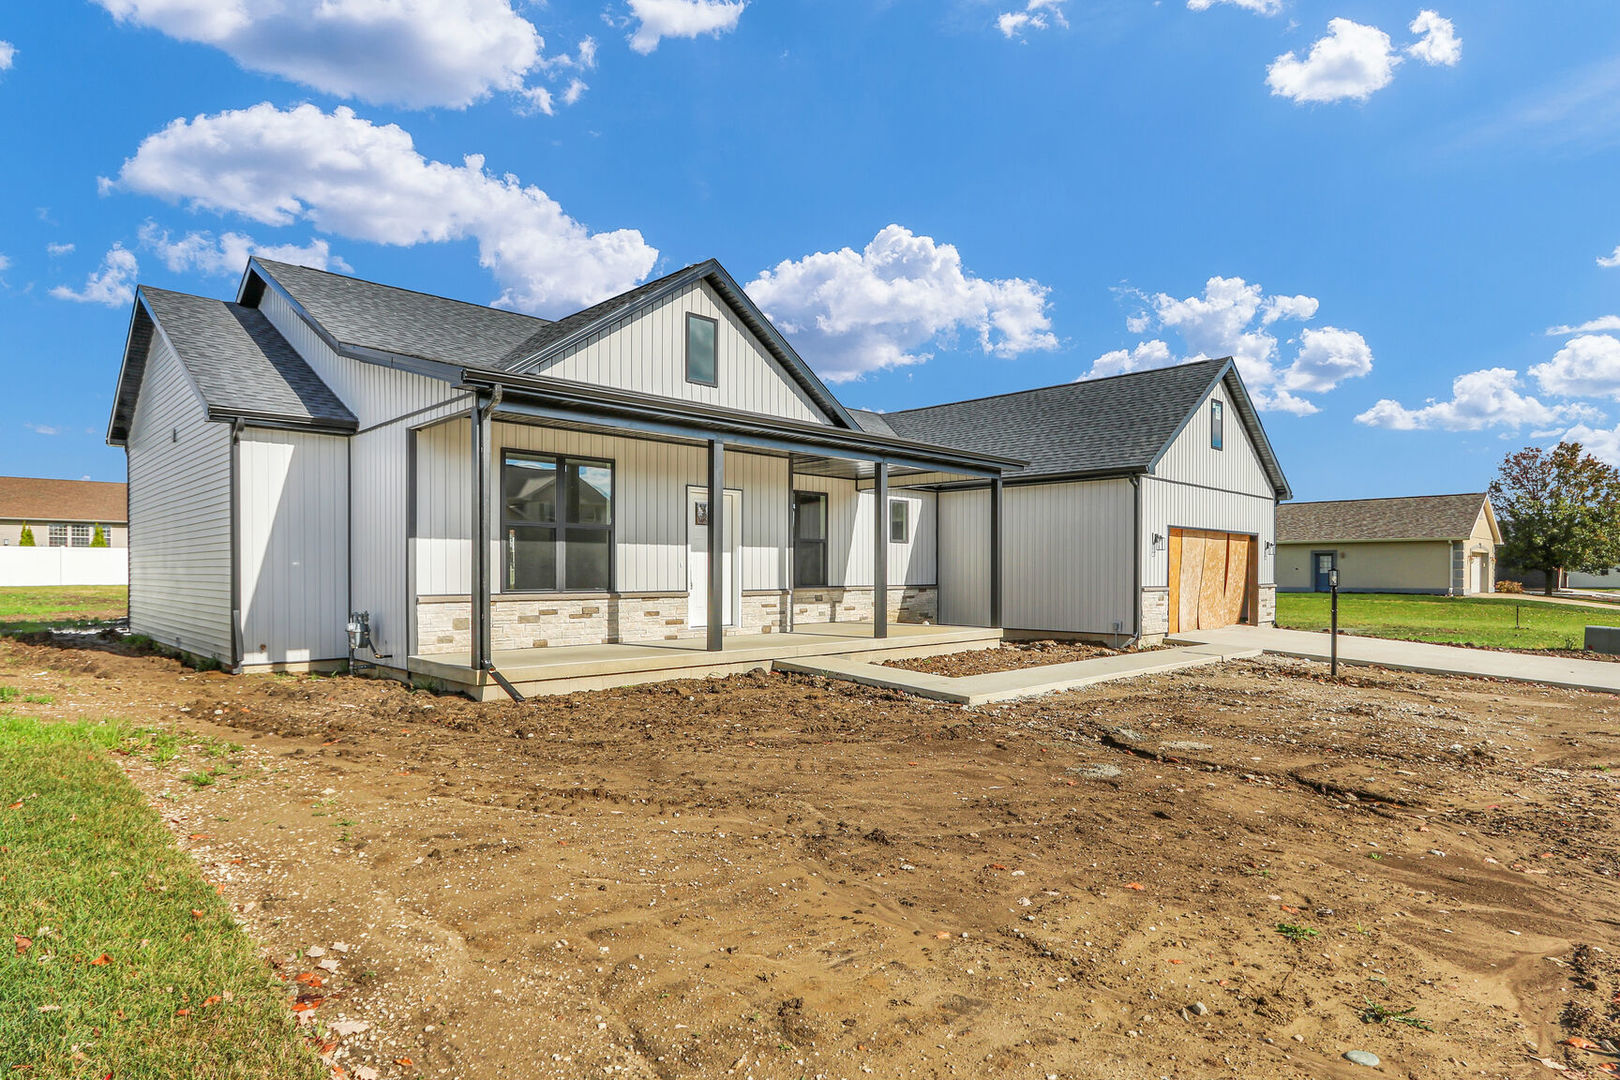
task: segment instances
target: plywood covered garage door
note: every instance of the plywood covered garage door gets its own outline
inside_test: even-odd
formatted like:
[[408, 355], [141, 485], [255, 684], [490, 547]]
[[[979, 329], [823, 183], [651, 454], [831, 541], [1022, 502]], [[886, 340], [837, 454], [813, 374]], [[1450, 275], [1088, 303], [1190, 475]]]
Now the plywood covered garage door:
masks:
[[1169, 616], [1171, 633], [1201, 629], [1208, 630], [1248, 621], [1256, 597], [1257, 567], [1256, 539], [1250, 535], [1172, 528], [1169, 541]]

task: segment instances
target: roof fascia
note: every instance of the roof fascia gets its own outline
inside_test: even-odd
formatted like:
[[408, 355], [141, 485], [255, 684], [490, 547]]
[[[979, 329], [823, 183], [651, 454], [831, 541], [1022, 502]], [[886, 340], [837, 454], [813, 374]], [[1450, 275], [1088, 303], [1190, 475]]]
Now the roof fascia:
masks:
[[[127, 445], [127, 423], [125, 435], [121, 438], [114, 434], [119, 418], [119, 413], [125, 382], [128, 377], [133, 337], [139, 316], [144, 307], [138, 286], [136, 298], [132, 303], [130, 316], [126, 331], [126, 339], [115, 389], [113, 405], [109, 418], [105, 439], [107, 445], [118, 446]], [[133, 401], [128, 420], [132, 424], [134, 408]], [[137, 400], [140, 392], [138, 386], [134, 395]], [[151, 313], [147, 309], [147, 318], [151, 320]], [[142, 366], [142, 378], [144, 379], [144, 360]]]

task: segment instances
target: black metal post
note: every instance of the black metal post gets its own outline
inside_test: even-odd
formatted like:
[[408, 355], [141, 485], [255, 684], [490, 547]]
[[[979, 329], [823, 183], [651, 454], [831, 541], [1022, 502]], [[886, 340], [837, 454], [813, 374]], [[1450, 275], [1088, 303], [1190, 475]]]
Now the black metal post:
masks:
[[889, 483], [888, 462], [878, 461], [875, 467], [874, 502], [874, 561], [873, 636], [880, 639], [888, 637], [888, 557], [889, 527]]
[[724, 488], [725, 482], [725, 445], [718, 440], [709, 440], [707, 548], [708, 561], [707, 604], [707, 650], [716, 652], [724, 650], [724, 599], [727, 586], [724, 562], [725, 540]]
[[1336, 679], [1338, 675], [1338, 617], [1339, 613], [1338, 598], [1338, 579], [1337, 570], [1330, 572], [1331, 619], [1330, 640], [1330, 676]]
[[470, 416], [473, 483], [471, 515], [471, 650], [470, 665], [474, 671], [482, 671], [490, 666], [492, 659], [490, 623], [491, 610], [490, 548], [490, 483], [488, 399], [479, 394]]

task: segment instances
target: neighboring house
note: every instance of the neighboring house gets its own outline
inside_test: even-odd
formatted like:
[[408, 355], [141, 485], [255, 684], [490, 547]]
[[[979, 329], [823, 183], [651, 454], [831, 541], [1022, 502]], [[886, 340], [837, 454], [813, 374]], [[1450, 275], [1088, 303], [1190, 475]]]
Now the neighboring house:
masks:
[[354, 657], [397, 675], [426, 672], [479, 692], [493, 669], [567, 645], [626, 645], [600, 653], [606, 674], [646, 665], [647, 645], [700, 647], [720, 659], [727, 639], [862, 622], [881, 640], [892, 622], [1001, 626], [1126, 639], [1220, 621], [1270, 621], [1273, 504], [1288, 491], [1233, 367], [1218, 361], [889, 416], [847, 411], [717, 262], [691, 266], [553, 323], [255, 257], [232, 303], [143, 287], [138, 291], [107, 440], [128, 452], [132, 537], [132, 629], [239, 670], [316, 665], [350, 658], [349, 613], [365, 613], [367, 638]]
[[1284, 504], [1278, 508], [1278, 586], [1290, 592], [1328, 591], [1328, 573], [1337, 568], [1342, 591], [1437, 594], [1459, 596], [1492, 593], [1496, 583], [1496, 550], [1503, 537], [1486, 493]]
[[20, 542], [24, 525], [32, 532], [35, 545], [41, 547], [90, 547], [97, 525], [102, 527], [108, 546], [122, 548], [128, 545], [126, 485], [122, 483], [0, 476], [0, 546], [17, 546]]

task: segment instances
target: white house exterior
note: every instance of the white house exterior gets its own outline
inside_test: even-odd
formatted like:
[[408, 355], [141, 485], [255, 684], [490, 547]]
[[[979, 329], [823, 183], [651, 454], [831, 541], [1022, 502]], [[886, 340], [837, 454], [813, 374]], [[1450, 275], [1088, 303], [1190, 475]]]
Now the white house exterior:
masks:
[[[1070, 411], [1066, 420], [1096, 445], [1097, 475], [1068, 477], [1032, 468], [1036, 453], [980, 444], [959, 430], [927, 435], [922, 411], [885, 417], [846, 411], [717, 263], [697, 264], [553, 323], [255, 257], [233, 303], [142, 287], [137, 296], [108, 437], [129, 455], [132, 629], [243, 672], [357, 661], [401, 677], [424, 672], [482, 689], [501, 660], [571, 646], [698, 646], [720, 656], [731, 640], [860, 622], [881, 639], [893, 623], [959, 624], [1151, 640], [1165, 632], [1173, 528], [1221, 529], [1266, 543], [1280, 476], [1230, 363], [1215, 362], [1126, 377], [1140, 403], [1176, 401], [1177, 418], [1155, 404], [1150, 422], [1090, 430], [1106, 418]], [[1214, 461], [1191, 443], [1209, 436], [1196, 419], [1210, 397], [1231, 402], [1226, 451]], [[1265, 620], [1266, 561], [1261, 559], [1244, 617]], [[349, 613], [365, 613], [366, 638], [351, 652]]]

